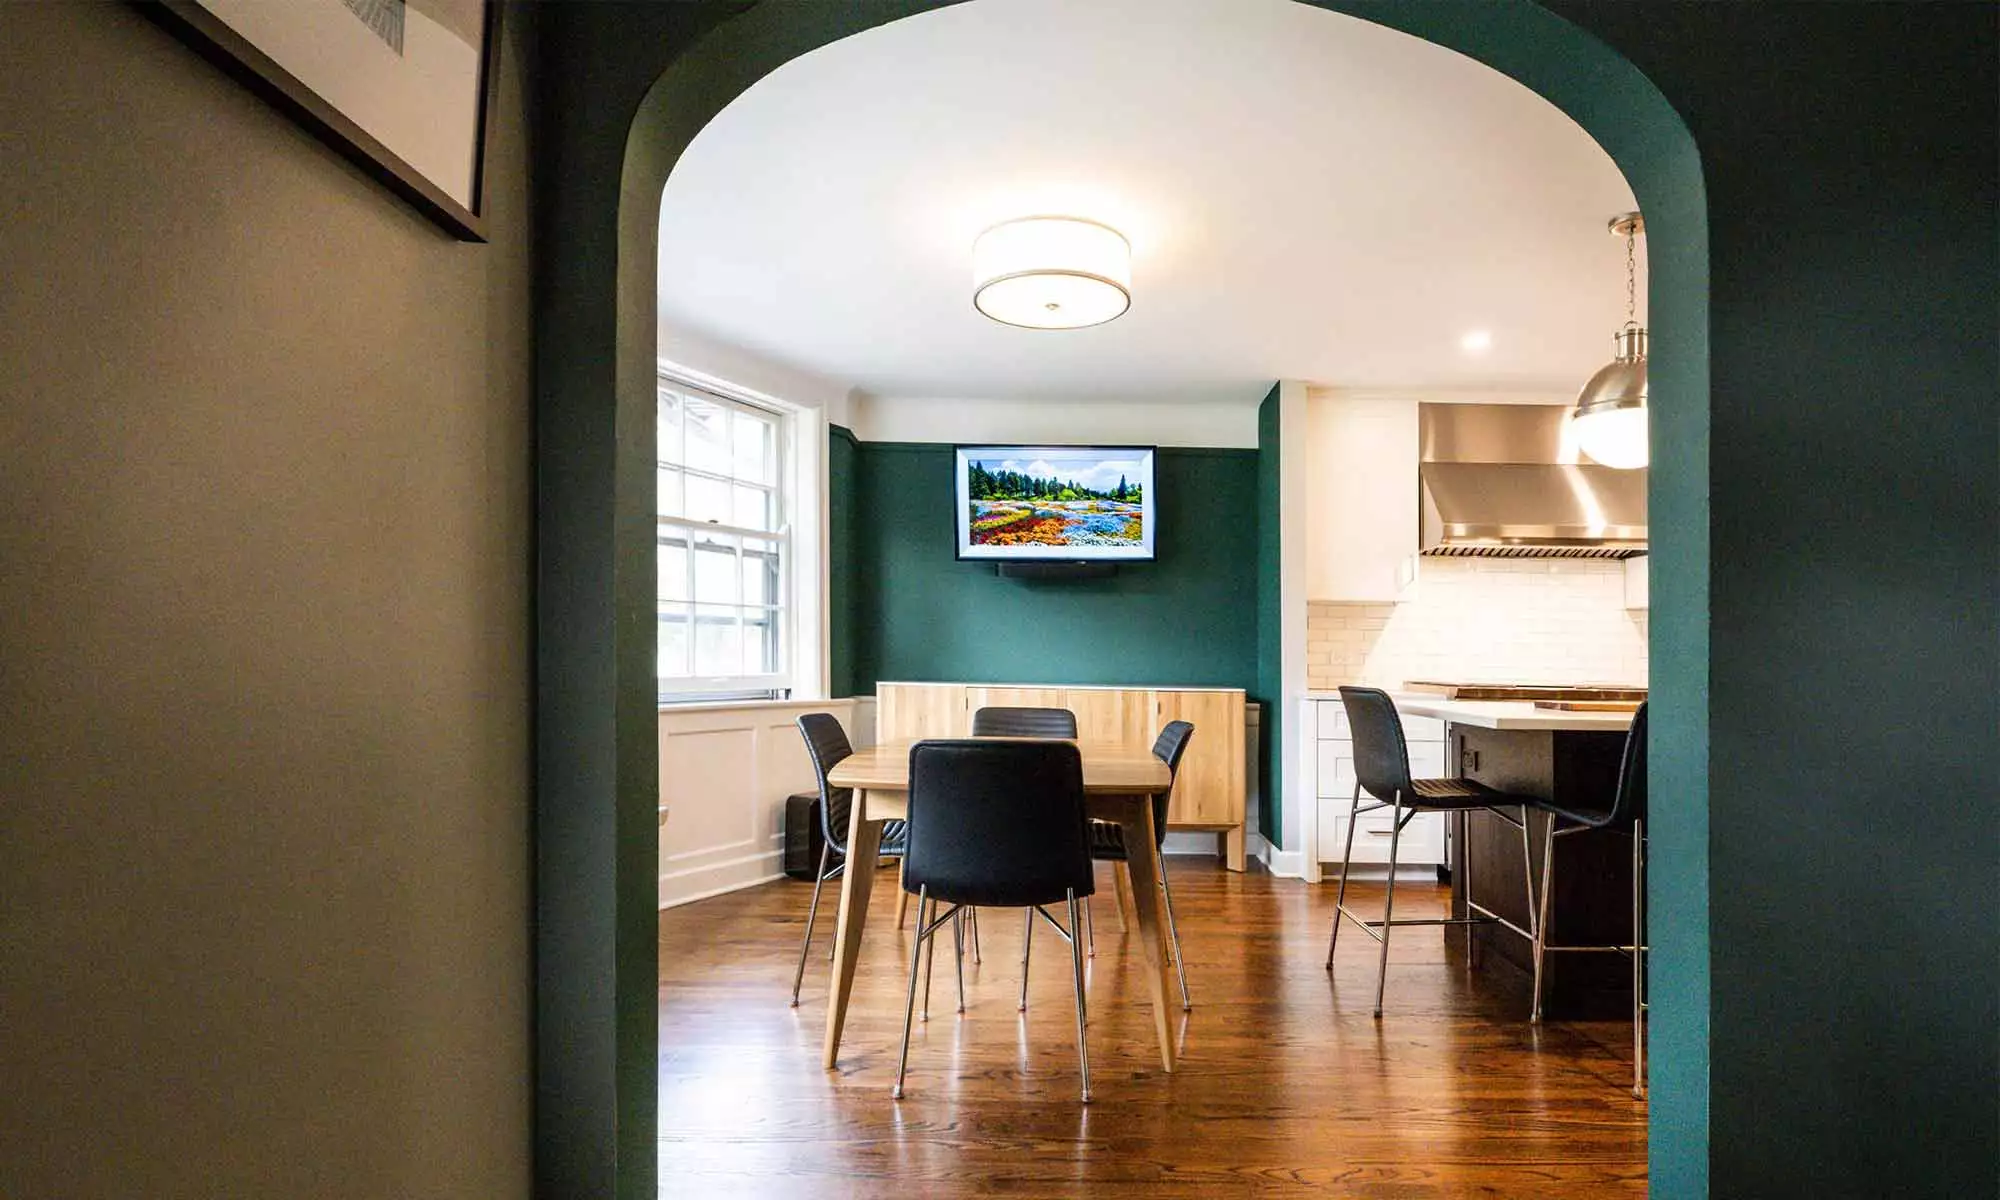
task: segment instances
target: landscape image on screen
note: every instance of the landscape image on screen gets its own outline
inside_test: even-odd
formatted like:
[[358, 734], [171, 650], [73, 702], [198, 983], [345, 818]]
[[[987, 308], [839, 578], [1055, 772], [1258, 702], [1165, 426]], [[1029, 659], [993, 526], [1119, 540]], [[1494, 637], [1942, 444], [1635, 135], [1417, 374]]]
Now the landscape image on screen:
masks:
[[1147, 489], [1151, 484], [1151, 450], [1130, 448], [1076, 449], [1023, 449], [966, 452], [963, 464], [962, 496], [968, 507], [965, 541], [968, 549], [1089, 549], [1096, 552], [1145, 554], [1149, 547]]

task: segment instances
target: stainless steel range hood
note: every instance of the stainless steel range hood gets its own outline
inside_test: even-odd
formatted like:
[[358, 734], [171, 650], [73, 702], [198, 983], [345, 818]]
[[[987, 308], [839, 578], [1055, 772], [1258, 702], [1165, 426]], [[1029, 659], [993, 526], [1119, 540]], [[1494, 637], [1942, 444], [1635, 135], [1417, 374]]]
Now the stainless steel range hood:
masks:
[[1579, 455], [1564, 439], [1568, 406], [1421, 404], [1419, 408], [1421, 515], [1420, 552], [1435, 556], [1628, 558], [1646, 552], [1646, 470], [1617, 470], [1579, 461]]

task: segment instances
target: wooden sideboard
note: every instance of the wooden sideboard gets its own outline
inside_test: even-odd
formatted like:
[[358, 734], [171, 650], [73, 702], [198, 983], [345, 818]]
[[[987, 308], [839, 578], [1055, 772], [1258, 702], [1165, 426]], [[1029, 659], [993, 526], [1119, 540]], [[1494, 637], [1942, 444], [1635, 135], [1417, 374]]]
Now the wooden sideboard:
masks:
[[984, 706], [1063, 707], [1076, 714], [1080, 741], [1149, 744], [1167, 722], [1186, 719], [1196, 727], [1179, 769], [1167, 816], [1170, 831], [1210, 831], [1222, 836], [1224, 860], [1232, 871], [1244, 868], [1247, 781], [1246, 698], [1241, 689], [1133, 688], [1078, 686], [994, 685], [930, 682], [882, 682], [877, 685], [876, 729], [878, 741], [968, 736], [973, 711]]

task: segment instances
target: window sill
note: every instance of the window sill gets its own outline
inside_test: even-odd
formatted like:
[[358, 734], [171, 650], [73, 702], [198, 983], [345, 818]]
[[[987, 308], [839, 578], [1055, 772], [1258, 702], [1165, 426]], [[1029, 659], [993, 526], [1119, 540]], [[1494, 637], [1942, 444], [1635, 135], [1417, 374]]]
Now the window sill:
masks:
[[660, 703], [657, 708], [661, 714], [792, 708], [813, 709], [852, 703], [852, 697], [836, 700], [790, 698], [785, 699], [736, 700], [730, 701], [699, 701], [684, 703]]

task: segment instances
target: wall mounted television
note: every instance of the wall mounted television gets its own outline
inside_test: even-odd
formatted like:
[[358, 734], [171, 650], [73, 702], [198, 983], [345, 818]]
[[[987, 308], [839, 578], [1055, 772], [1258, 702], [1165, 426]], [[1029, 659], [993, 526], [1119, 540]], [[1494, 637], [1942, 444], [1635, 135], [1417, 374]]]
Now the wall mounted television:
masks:
[[1157, 519], [1153, 446], [1018, 446], [982, 445], [955, 447], [957, 557], [962, 560], [1005, 562], [1099, 562], [1148, 561], [1155, 558]]

